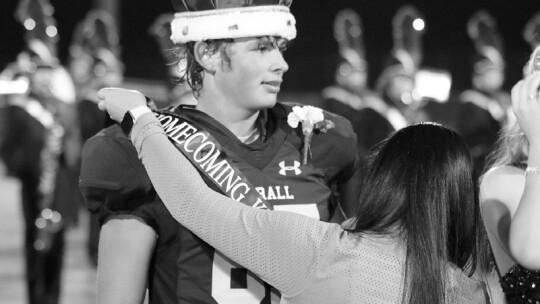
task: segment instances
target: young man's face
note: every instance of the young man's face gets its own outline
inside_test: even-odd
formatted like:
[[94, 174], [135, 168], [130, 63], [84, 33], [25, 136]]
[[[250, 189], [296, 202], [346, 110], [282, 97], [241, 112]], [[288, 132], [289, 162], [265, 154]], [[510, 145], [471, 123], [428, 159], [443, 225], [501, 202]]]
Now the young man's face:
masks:
[[224, 61], [223, 68], [218, 70], [215, 75], [216, 85], [225, 98], [246, 109], [256, 110], [273, 107], [276, 102], [278, 93], [283, 80], [284, 73], [288, 70], [288, 66], [283, 57], [282, 52], [285, 46], [286, 41], [282, 39], [270, 37], [264, 37], [260, 38], [246, 38], [236, 39], [229, 47], [230, 67]]

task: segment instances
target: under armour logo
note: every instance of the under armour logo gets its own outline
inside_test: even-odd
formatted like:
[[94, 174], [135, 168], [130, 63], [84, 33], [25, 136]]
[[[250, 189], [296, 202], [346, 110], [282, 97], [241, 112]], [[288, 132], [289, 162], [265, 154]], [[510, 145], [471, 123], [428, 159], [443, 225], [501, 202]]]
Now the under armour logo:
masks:
[[280, 168], [279, 173], [281, 175], [286, 176], [286, 171], [294, 171], [295, 174], [298, 175], [302, 173], [303, 172], [299, 169], [300, 167], [300, 162], [298, 161], [294, 161], [294, 165], [292, 166], [287, 166], [285, 165], [285, 161], [281, 161], [279, 164]]

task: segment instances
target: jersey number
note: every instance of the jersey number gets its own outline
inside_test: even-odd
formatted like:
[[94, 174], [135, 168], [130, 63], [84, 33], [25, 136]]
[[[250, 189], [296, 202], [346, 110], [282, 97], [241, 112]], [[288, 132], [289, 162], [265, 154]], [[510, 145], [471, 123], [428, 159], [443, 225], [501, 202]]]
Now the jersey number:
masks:
[[[235, 304], [239, 303], [252, 304], [279, 304], [280, 298], [275, 292], [271, 292], [271, 286], [256, 278], [245, 269], [232, 264], [229, 259], [225, 258], [222, 254], [216, 251], [214, 254], [212, 274], [212, 297], [220, 304]], [[274, 206], [275, 210], [290, 211], [314, 218], [319, 219], [320, 217], [316, 204], [305, 204], [303, 205], [278, 205]]]
[[269, 285], [256, 278], [245, 269], [233, 264], [219, 252], [214, 253], [212, 276], [212, 297], [220, 304], [235, 304], [239, 303], [252, 304], [278, 304], [280, 300], [276, 294], [272, 293]]

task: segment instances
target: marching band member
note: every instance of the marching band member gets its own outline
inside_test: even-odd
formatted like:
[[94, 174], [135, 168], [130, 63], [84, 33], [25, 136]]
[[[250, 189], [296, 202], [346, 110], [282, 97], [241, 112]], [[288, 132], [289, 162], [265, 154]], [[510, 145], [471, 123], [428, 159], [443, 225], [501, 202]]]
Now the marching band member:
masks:
[[25, 250], [28, 303], [59, 303], [62, 266], [65, 246], [64, 233], [67, 225], [75, 221], [80, 203], [80, 196], [77, 186], [77, 168], [81, 147], [79, 130], [76, 121], [76, 111], [75, 88], [72, 80], [67, 71], [61, 65], [56, 55], [56, 44], [58, 40], [56, 24], [53, 15], [53, 8], [47, 0], [21, 0], [16, 11], [16, 17], [25, 27], [26, 48], [18, 56], [16, 62], [8, 66], [2, 74], [15, 81], [23, 81], [27, 83], [26, 90], [6, 94], [7, 106], [2, 109], [2, 127], [8, 131], [0, 150], [1, 156], [6, 164], [9, 173], [20, 179], [25, 230]]
[[[112, 15], [108, 11], [101, 9], [94, 9], [89, 11], [83, 20], [76, 27], [69, 50], [69, 68], [77, 89], [77, 98], [78, 122], [81, 134], [82, 144], [97, 133], [103, 128], [114, 123], [110, 118], [97, 107], [97, 91], [103, 87], [118, 86], [122, 84], [124, 67], [120, 57], [121, 49], [119, 43], [118, 29]], [[93, 264], [97, 266], [97, 256], [99, 233], [99, 225], [96, 216], [91, 216], [89, 222], [87, 246], [89, 256]]]
[[[540, 261], [537, 255], [540, 244], [537, 240], [534, 222], [538, 222], [538, 213], [530, 208], [538, 204], [538, 199], [531, 204], [522, 202], [524, 197], [534, 197], [531, 191], [524, 192], [525, 186], [537, 179], [538, 169], [537, 164], [538, 148], [534, 130], [538, 127], [532, 127], [517, 121], [505, 126], [498, 139], [494, 152], [490, 157], [489, 170], [481, 177], [480, 192], [480, 202], [483, 220], [490, 242], [500, 283], [509, 303], [534, 303], [540, 301], [540, 293], [537, 288], [540, 283]], [[537, 119], [540, 64], [540, 15], [536, 14], [525, 27], [524, 36], [534, 49], [529, 61], [524, 68], [524, 79], [518, 82], [512, 90], [512, 101], [516, 115], [529, 119], [532, 123]]]
[[460, 103], [457, 114], [458, 119], [456, 125], [457, 130], [468, 144], [475, 159], [475, 165], [478, 175], [484, 170], [486, 157], [492, 150], [500, 130], [512, 116], [510, 97], [508, 93], [502, 90], [505, 77], [505, 63], [503, 49], [503, 42], [497, 29], [495, 20], [487, 11], [483, 10], [471, 16], [468, 23], [468, 33], [474, 44], [477, 54], [473, 67], [472, 78], [473, 88], [462, 92], [459, 97]]
[[428, 120], [428, 116], [422, 109], [424, 102], [415, 92], [415, 76], [420, 67], [423, 56], [422, 43], [422, 37], [425, 31], [425, 23], [422, 15], [415, 6], [405, 5], [399, 9], [393, 19], [393, 32], [394, 44], [390, 58], [387, 63], [386, 67], [378, 78], [376, 85], [376, 89], [389, 108], [387, 117], [397, 131], [398, 130], [409, 124]]
[[167, 68], [166, 79], [167, 97], [165, 101], [167, 105], [172, 105], [187, 104], [194, 105], [196, 104], [196, 100], [191, 89], [187, 83], [179, 81], [185, 76], [181, 74], [183, 70], [176, 63], [176, 56], [174, 52], [174, 44], [170, 38], [172, 34], [171, 29], [171, 22], [174, 18], [174, 14], [165, 13], [159, 16], [156, 19], [149, 29], [149, 33], [156, 41], [160, 49], [160, 52]]
[[368, 66], [365, 56], [365, 51], [363, 38], [364, 34], [360, 17], [351, 9], [343, 9], [336, 15], [334, 23], [334, 36], [339, 46], [340, 61], [335, 72], [335, 85], [325, 88], [322, 93], [324, 101], [323, 107], [330, 112], [338, 114], [346, 118], [351, 122], [358, 139], [358, 151], [361, 161], [364, 162], [372, 147], [384, 139], [392, 132], [401, 127], [392, 125], [392, 115], [400, 117], [398, 110], [387, 104], [368, 88], [367, 84], [368, 72]]

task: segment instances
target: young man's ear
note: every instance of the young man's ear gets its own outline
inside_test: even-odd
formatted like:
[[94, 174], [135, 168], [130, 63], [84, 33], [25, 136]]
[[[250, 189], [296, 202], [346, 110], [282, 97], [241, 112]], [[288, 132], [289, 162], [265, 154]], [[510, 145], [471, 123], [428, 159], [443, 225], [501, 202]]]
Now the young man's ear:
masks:
[[205, 71], [213, 74], [217, 70], [220, 65], [221, 55], [219, 51], [213, 52], [210, 48], [207, 43], [203, 42], [197, 42], [194, 47], [194, 53], [196, 61], [203, 67]]

